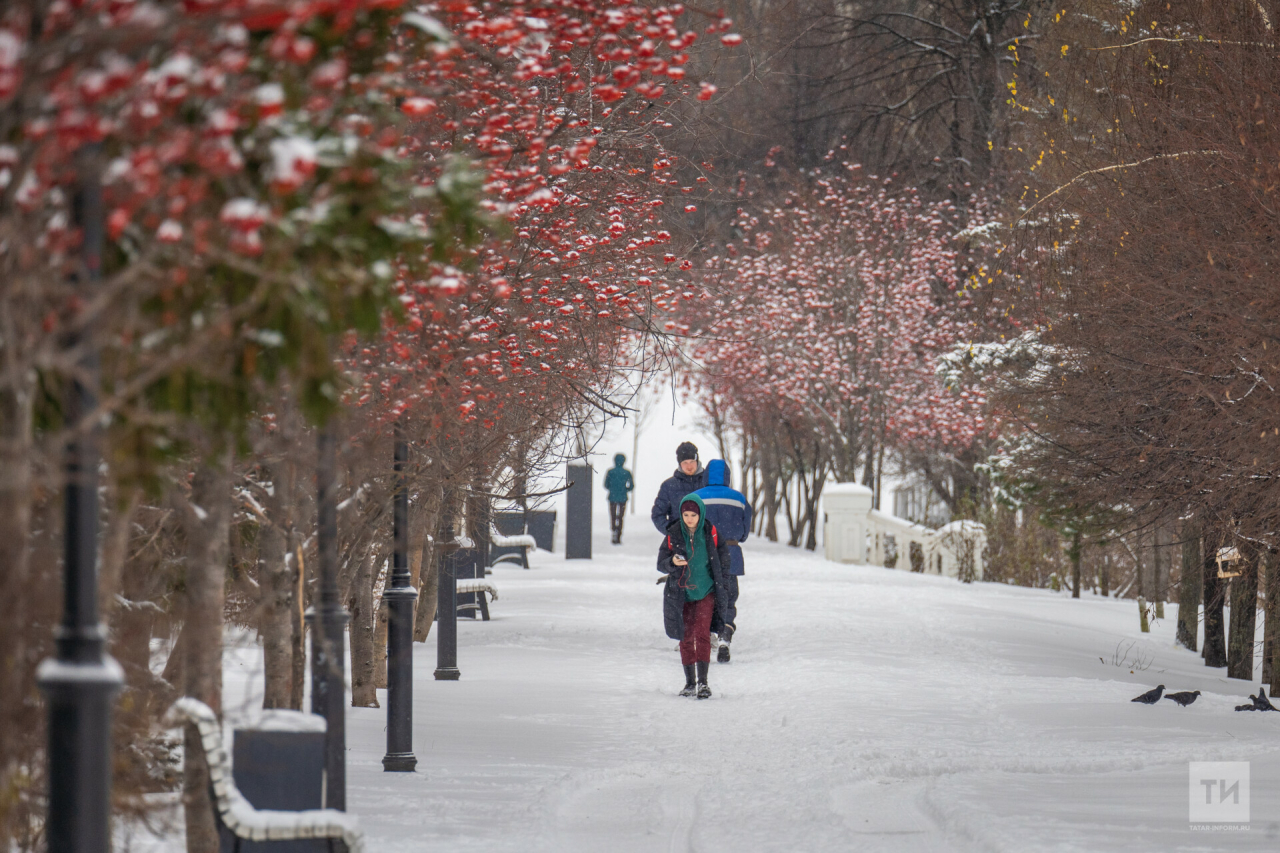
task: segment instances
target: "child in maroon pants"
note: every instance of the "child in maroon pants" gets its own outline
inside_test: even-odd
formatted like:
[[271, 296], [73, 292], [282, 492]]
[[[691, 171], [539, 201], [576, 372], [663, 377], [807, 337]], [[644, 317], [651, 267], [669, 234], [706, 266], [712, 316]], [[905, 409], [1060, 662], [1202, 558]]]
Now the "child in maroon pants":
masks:
[[681, 518], [668, 526], [659, 551], [658, 570], [667, 576], [664, 597], [664, 621], [668, 637], [680, 640], [680, 651], [686, 679], [681, 695], [704, 699], [712, 696], [707, 682], [711, 647], [709, 633], [713, 611], [718, 609], [723, 620], [728, 610], [727, 584], [725, 580], [730, 564], [727, 541], [721, 540], [714, 526], [707, 521], [705, 505], [697, 495], [689, 494], [681, 502]]

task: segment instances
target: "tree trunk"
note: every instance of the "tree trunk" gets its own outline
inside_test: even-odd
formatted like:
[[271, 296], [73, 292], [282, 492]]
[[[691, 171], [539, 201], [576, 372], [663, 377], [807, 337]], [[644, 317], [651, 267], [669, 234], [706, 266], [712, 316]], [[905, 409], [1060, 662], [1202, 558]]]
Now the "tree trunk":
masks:
[[352, 591], [348, 600], [351, 667], [352, 707], [379, 707], [376, 695], [374, 676], [374, 622], [373, 565], [377, 555], [371, 547], [359, 561], [357, 570], [352, 580]]
[[782, 496], [788, 525], [789, 534], [787, 543], [789, 547], [799, 547], [801, 533], [800, 526], [801, 512], [799, 508], [799, 488], [796, 486], [797, 498], [793, 505], [791, 494], [795, 481], [803, 479], [803, 472], [797, 472], [783, 482]]
[[421, 580], [416, 608], [414, 637], [416, 642], [425, 642], [428, 638], [436, 616], [439, 575], [439, 559], [435, 556], [441, 538], [440, 522], [445, 516], [442, 496], [437, 503], [437, 509], [432, 520], [432, 543], [423, 549], [421, 561], [422, 569], [420, 574]]
[[1140, 596], [1137, 600], [1140, 622], [1140, 631], [1143, 633], [1149, 633], [1150, 629], [1148, 614], [1148, 602]]
[[134, 516], [143, 496], [142, 490], [138, 488], [129, 488], [124, 495], [111, 502], [111, 516], [104, 533], [101, 549], [99, 576], [99, 608], [103, 625], [113, 626], [116, 607], [116, 596], [121, 593], [124, 565], [127, 557]]
[[1262, 681], [1270, 685], [1273, 696], [1280, 679], [1280, 670], [1276, 669], [1280, 661], [1280, 626], [1276, 623], [1280, 615], [1280, 566], [1277, 566], [1277, 552], [1269, 549], [1265, 554], [1262, 582], [1264, 593], [1264, 633]]
[[1215, 667], [1222, 667], [1227, 665], [1226, 647], [1224, 632], [1224, 585], [1217, 575], [1216, 555], [1218, 550], [1212, 538], [1204, 536], [1203, 561], [1204, 639], [1203, 650], [1206, 666]]
[[[182, 686], [183, 663], [185, 654], [186, 636], [185, 625], [179, 629], [171, 648], [161, 675], [162, 679], [180, 690]], [[181, 611], [181, 603], [178, 610]]]
[[147, 685], [135, 693], [139, 700], [146, 702], [148, 707], [139, 709], [145, 716], [150, 708], [163, 708], [173, 701], [174, 696], [151, 671], [151, 640], [158, 607], [151, 602], [154, 580], [160, 573], [156, 562], [141, 559], [123, 561], [121, 580], [121, 594], [132, 604], [117, 609], [112, 628], [112, 654], [126, 671], [130, 685]]
[[390, 553], [380, 553], [374, 567], [372, 584], [375, 610], [373, 640], [373, 676], [375, 689], [384, 689], [388, 688], [387, 677], [387, 649], [389, 622], [389, 610], [378, 591], [385, 590], [389, 583], [391, 565], [393, 557]]
[[817, 517], [821, 494], [826, 475], [825, 466], [821, 472], [815, 471], [812, 488], [806, 492], [806, 514], [807, 532], [804, 546], [807, 550], [815, 551], [817, 542], [816, 536], [817, 526]]
[[1072, 532], [1071, 544], [1069, 548], [1069, 553], [1072, 569], [1072, 598], [1079, 599], [1081, 592], [1081, 558], [1082, 552], [1081, 535], [1078, 529]]
[[1153, 600], [1154, 586], [1153, 553], [1148, 553], [1142, 535], [1138, 534], [1135, 538], [1133, 552], [1135, 557], [1138, 592], [1139, 596], [1148, 601]]
[[1164, 605], [1168, 586], [1170, 555], [1168, 547], [1170, 538], [1166, 527], [1162, 524], [1156, 527], [1153, 536], [1153, 591], [1155, 606], [1155, 618], [1164, 619]]
[[263, 647], [265, 685], [263, 703], [264, 708], [292, 708], [293, 688], [293, 637], [295, 578], [288, 557], [288, 540], [285, 532], [274, 518], [262, 527], [259, 576], [262, 589], [258, 628], [262, 639]]
[[1201, 569], [1200, 537], [1198, 527], [1189, 524], [1182, 531], [1181, 565], [1179, 587], [1179, 605], [1176, 641], [1181, 645], [1193, 651], [1197, 651], [1197, 640], [1199, 609], [1203, 581]]
[[763, 500], [764, 512], [764, 537], [771, 542], [778, 542], [778, 536], [776, 518], [778, 505], [777, 486], [777, 478], [771, 473], [764, 476], [764, 496]]
[[430, 531], [434, 530], [436, 517], [438, 513], [440, 501], [440, 490], [436, 488], [428, 488], [419, 492], [418, 500], [410, 504], [409, 554], [411, 578], [411, 584], [416, 589], [420, 586], [422, 569]]
[[1227, 658], [1228, 677], [1252, 681], [1253, 676], [1258, 582], [1258, 549], [1250, 543], [1241, 541], [1239, 548], [1241, 558], [1236, 565], [1241, 575], [1231, 580], [1231, 609], [1229, 638]]
[[1110, 597], [1111, 587], [1111, 570], [1110, 551], [1106, 550], [1103, 554], [1102, 563], [1099, 576], [1100, 591], [1103, 598]]
[[424, 567], [417, 605], [417, 619], [415, 627], [415, 641], [424, 642], [428, 639], [431, 628], [436, 618], [438, 586], [439, 582], [439, 560], [435, 558], [433, 548], [430, 560]]
[[477, 475], [473, 479], [472, 488], [465, 501], [465, 520], [467, 537], [472, 540], [479, 553], [480, 569], [482, 576], [488, 565], [491, 513], [490, 500], [484, 493], [488, 488], [483, 476]]
[[272, 486], [267, 508], [268, 518], [263, 524], [259, 549], [261, 596], [258, 627], [263, 643], [265, 686], [263, 708], [294, 708], [295, 686], [294, 646], [298, 588], [296, 568], [290, 552], [290, 532], [293, 525], [294, 465], [287, 461], [272, 469], [266, 469], [265, 473]]
[[297, 557], [294, 573], [295, 585], [294, 598], [295, 605], [291, 611], [291, 658], [292, 670], [290, 708], [301, 711], [303, 707], [307, 658], [306, 646], [307, 640], [307, 627], [305, 615], [305, 594], [306, 578], [305, 563], [302, 558], [302, 548], [295, 550]]
[[378, 603], [374, 639], [374, 688], [384, 689], [388, 688], [387, 663], [387, 651], [389, 620], [389, 609], [384, 599], [379, 596]]
[[[0, 389], [0, 541], [7, 545], [0, 577], [0, 600], [4, 601], [7, 613], [25, 613], [29, 611], [28, 597], [36, 593], [30, 580], [33, 507], [33, 459], [32, 408], [34, 397], [34, 377], [17, 364], [20, 347], [13, 334], [15, 318], [0, 318], [0, 325], [6, 333], [0, 337], [0, 375], [11, 384]], [[27, 696], [29, 672], [29, 638], [20, 619], [6, 618], [0, 626], [0, 643], [5, 661], [0, 667], [0, 695], [8, 699]], [[0, 783], [10, 790], [11, 773], [19, 768], [0, 766]], [[0, 743], [7, 747], [8, 737], [0, 737]], [[6, 700], [4, 711], [12, 713]]]
[[[200, 468], [193, 478], [190, 501], [180, 501], [187, 544], [187, 557], [184, 580], [184, 609], [182, 675], [183, 693], [207, 704], [217, 713], [221, 714], [221, 692], [222, 638], [227, 562], [229, 557], [231, 509], [229, 454], [223, 454], [221, 459]], [[203, 760], [184, 761], [183, 797], [188, 853], [217, 853], [219, 844], [209, 792], [208, 766]], [[185, 736], [187, 755], [204, 756], [194, 726], [187, 725]]]

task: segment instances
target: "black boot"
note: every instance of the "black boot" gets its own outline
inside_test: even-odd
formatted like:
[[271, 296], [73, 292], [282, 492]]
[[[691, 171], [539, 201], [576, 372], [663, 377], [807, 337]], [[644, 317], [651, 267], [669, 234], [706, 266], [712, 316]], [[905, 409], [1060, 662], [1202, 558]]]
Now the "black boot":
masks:
[[706, 699], [711, 697], [711, 692], [707, 682], [709, 666], [709, 662], [705, 661], [699, 661], [696, 663], [697, 673], [697, 690], [696, 695], [698, 699]]
[[684, 665], [684, 670], [686, 678], [686, 683], [679, 695], [687, 697], [694, 696], [696, 692], [695, 677], [695, 669], [694, 665]]
[[717, 659], [719, 663], [726, 663], [730, 662], [731, 656], [729, 647], [735, 628], [731, 625], [726, 623], [721, 630], [719, 636], [719, 646]]

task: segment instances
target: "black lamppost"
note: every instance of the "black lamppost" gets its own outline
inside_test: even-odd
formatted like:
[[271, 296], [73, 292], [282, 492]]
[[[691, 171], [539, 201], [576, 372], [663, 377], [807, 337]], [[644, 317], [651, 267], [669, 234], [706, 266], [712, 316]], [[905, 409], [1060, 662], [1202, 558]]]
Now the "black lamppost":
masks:
[[[119, 665], [105, 653], [105, 628], [99, 623], [97, 570], [98, 480], [97, 428], [83, 429], [81, 422], [96, 406], [92, 388], [98, 369], [96, 355], [89, 355], [79, 364], [83, 374], [73, 381], [66, 403], [65, 425], [73, 434], [66, 447], [64, 505], [64, 613], [56, 634], [56, 657], [42, 662], [36, 676], [47, 702], [49, 715], [48, 748], [49, 800], [46, 825], [47, 849], [52, 853], [108, 853], [110, 846], [109, 822], [112, 761], [111, 728], [113, 698], [124, 682]], [[103, 242], [103, 215], [101, 186], [97, 174], [97, 145], [83, 148], [78, 158], [79, 188], [74, 203], [75, 222], [82, 230], [82, 267], [79, 279], [81, 287], [100, 279]], [[73, 348], [82, 342], [78, 333], [67, 343]]]
[[444, 541], [437, 546], [438, 560], [437, 637], [437, 667], [434, 673], [435, 680], [457, 680], [461, 677], [457, 665], [457, 615], [456, 592], [456, 563], [455, 556], [457, 545], [453, 521], [453, 507], [454, 493], [452, 489], [446, 489], [443, 496], [442, 509], [444, 516], [441, 528]]
[[393, 563], [390, 585], [383, 596], [388, 608], [387, 699], [387, 752], [383, 759], [384, 771], [411, 772], [417, 768], [412, 746], [413, 673], [412, 660], [414, 609], [417, 593], [412, 587], [408, 559], [408, 492], [406, 478], [408, 446], [404, 439], [401, 424], [395, 426], [394, 449], [395, 492], [393, 507], [393, 530], [394, 542]]
[[336, 448], [335, 428], [330, 423], [319, 430], [317, 473], [319, 606], [310, 614], [312, 621], [312, 713], [324, 716], [327, 722], [325, 745], [325, 807], [345, 811], [345, 723], [344, 634], [348, 616], [339, 599], [337, 568]]

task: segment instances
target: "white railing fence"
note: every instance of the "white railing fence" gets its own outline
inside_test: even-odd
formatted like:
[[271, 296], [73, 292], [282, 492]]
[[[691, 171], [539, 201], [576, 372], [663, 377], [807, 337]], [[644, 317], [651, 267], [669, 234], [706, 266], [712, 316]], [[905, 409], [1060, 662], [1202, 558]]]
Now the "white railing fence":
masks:
[[936, 530], [925, 527], [872, 508], [873, 494], [870, 488], [854, 483], [839, 483], [826, 486], [822, 497], [824, 508], [824, 552], [828, 560], [842, 563], [865, 564], [953, 577], [966, 582], [983, 579], [982, 555], [986, 545], [986, 531], [981, 523], [969, 520], [954, 521]]

